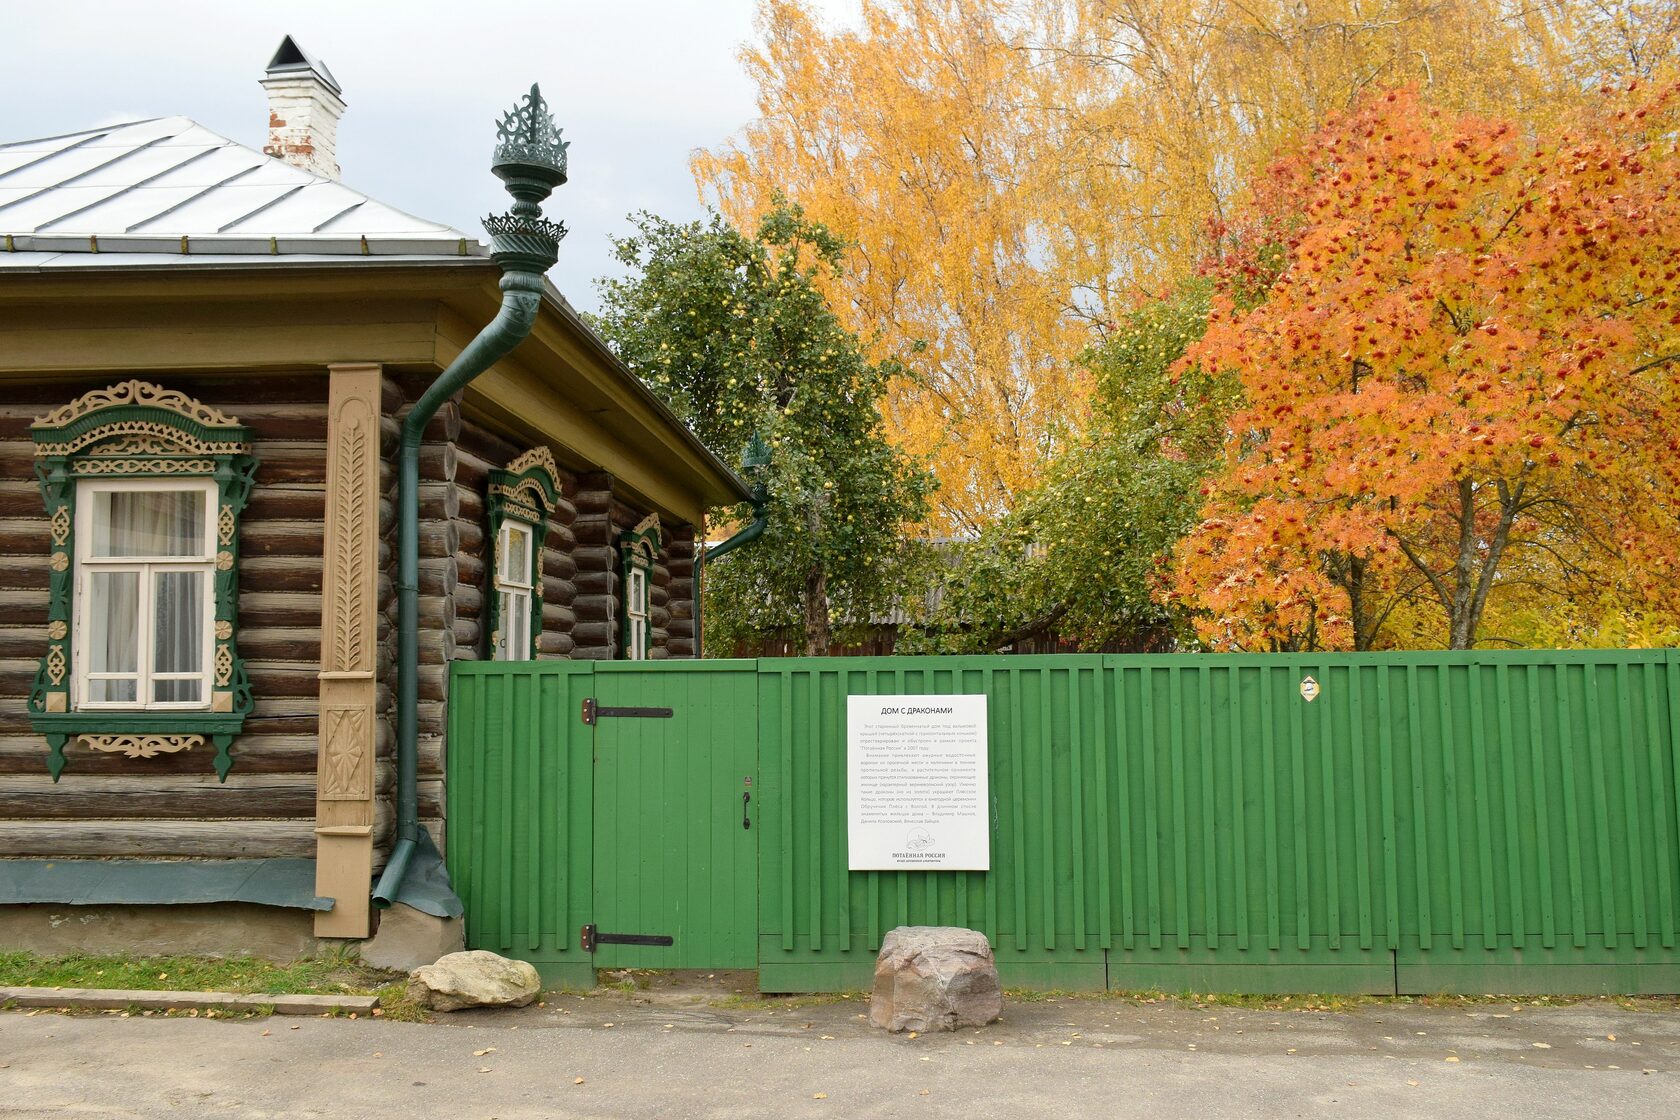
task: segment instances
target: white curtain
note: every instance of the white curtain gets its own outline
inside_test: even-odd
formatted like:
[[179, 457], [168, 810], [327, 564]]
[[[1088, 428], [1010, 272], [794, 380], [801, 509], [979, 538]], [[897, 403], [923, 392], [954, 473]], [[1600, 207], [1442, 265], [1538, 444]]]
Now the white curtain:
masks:
[[[95, 571], [90, 574], [88, 610], [90, 644], [88, 668], [95, 673], [117, 673], [138, 674], [139, 573], [132, 571]], [[136, 700], [137, 678], [89, 681], [89, 700], [96, 702], [132, 702]]]
[[[153, 671], [158, 674], [177, 673], [202, 674], [204, 585], [208, 573], [193, 571], [155, 572], [153, 609], [154, 619]], [[196, 702], [200, 700], [201, 680], [161, 680], [153, 681], [154, 700], [162, 702]]]
[[198, 556], [205, 550], [205, 492], [196, 490], [148, 490], [96, 491], [93, 524], [92, 556], [112, 558]]

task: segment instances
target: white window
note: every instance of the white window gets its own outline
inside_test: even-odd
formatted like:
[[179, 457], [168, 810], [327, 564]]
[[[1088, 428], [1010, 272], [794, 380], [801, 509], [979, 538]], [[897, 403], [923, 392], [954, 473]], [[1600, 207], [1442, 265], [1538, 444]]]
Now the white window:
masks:
[[207, 709], [210, 705], [215, 598], [217, 490], [210, 480], [79, 481], [76, 498], [75, 681], [78, 709]]
[[648, 660], [649, 619], [647, 570], [633, 563], [628, 570], [626, 604], [629, 638], [627, 654], [630, 660]]
[[497, 599], [498, 626], [493, 658], [497, 660], [530, 660], [532, 655], [533, 551], [533, 529], [529, 524], [510, 519], [503, 521], [498, 534], [494, 588]]

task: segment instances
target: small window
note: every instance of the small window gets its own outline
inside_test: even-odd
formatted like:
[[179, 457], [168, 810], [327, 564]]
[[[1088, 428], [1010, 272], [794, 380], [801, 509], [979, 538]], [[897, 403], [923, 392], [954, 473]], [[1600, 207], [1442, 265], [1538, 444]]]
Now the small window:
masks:
[[622, 586], [624, 591], [620, 650], [623, 657], [630, 660], [646, 660], [652, 658], [654, 649], [651, 606], [651, 577], [661, 546], [661, 531], [658, 514], [649, 514], [632, 529], [620, 535], [619, 542], [622, 558]]
[[214, 645], [217, 491], [212, 481], [122, 481], [77, 483], [76, 580], [76, 705], [83, 709], [206, 709], [210, 707], [212, 651]]
[[502, 522], [498, 536], [494, 585], [497, 602], [498, 628], [495, 635], [494, 660], [528, 660], [532, 658], [533, 574], [533, 527], [523, 522], [510, 519]]
[[629, 567], [626, 599], [629, 639], [627, 654], [630, 660], [644, 660], [648, 658], [649, 616], [647, 571], [640, 566], [633, 564]]

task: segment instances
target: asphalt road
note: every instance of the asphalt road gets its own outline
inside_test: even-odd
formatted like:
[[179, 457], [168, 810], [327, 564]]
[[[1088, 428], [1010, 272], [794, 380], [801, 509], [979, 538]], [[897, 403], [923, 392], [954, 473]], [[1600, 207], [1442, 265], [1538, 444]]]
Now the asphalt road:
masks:
[[1345, 1012], [1273, 1011], [1091, 999], [1008, 1005], [1003, 1021], [982, 1030], [914, 1038], [890, 1037], [867, 1026], [857, 1001], [800, 1009], [724, 1009], [696, 999], [658, 994], [559, 997], [522, 1011], [457, 1013], [430, 1025], [367, 1020], [274, 1018], [242, 1021], [0, 1012], [0, 1117], [416, 1117], [925, 1118], [1148, 1117], [1152, 1120], [1345, 1116], [1450, 1118], [1673, 1117], [1680, 1108], [1680, 1010], [1627, 1010], [1602, 1001], [1552, 1009], [1513, 1003], [1439, 1007], [1377, 1005]]

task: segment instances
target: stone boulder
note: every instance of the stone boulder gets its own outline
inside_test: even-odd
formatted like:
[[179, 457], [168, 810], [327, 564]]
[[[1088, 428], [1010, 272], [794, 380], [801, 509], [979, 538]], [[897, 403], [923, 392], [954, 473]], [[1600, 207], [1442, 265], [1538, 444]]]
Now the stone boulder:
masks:
[[473, 1007], [521, 1007], [530, 1004], [540, 992], [540, 977], [535, 967], [526, 962], [507, 959], [489, 951], [476, 950], [446, 954], [433, 963], [411, 971], [407, 992], [410, 998], [433, 1010], [447, 1012]]
[[886, 934], [877, 960], [871, 1002], [871, 1022], [891, 1032], [945, 1030], [983, 1026], [1000, 1018], [1002, 1011], [1001, 991], [993, 953], [983, 933], [959, 927], [899, 927]]

